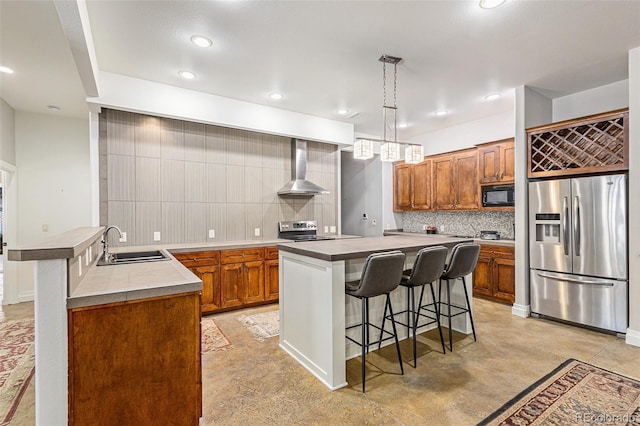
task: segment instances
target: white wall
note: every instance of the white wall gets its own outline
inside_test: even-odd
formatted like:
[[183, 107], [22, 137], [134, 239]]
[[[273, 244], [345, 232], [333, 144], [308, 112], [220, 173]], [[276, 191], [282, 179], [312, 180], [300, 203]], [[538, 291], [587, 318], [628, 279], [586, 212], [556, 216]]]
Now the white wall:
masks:
[[0, 161], [7, 164], [15, 165], [15, 141], [14, 118], [14, 111], [9, 104], [7, 104], [4, 100], [0, 98]]
[[629, 79], [617, 82], [561, 97], [553, 99], [553, 122], [557, 122], [625, 108], [629, 107]]
[[423, 134], [412, 138], [407, 142], [420, 143], [425, 147], [425, 155], [432, 155], [472, 147], [477, 144], [514, 137], [514, 111], [508, 111], [503, 113], [476, 120], [459, 125], [446, 128], [434, 132]]
[[[16, 163], [18, 180], [17, 193], [18, 216], [16, 245], [32, 242], [81, 226], [91, 226], [91, 171], [89, 156], [89, 120], [68, 118], [17, 111], [15, 117]], [[20, 262], [18, 270], [18, 301], [23, 301], [33, 297], [33, 264], [29, 262]], [[43, 225], [48, 225], [48, 232], [43, 232]]]
[[640, 233], [640, 46], [629, 51], [629, 90], [628, 94], [629, 104], [629, 138], [630, 142], [629, 151], [629, 274], [629, 326], [626, 337], [626, 342], [640, 347], [640, 241], [638, 237]]
[[100, 72], [100, 97], [87, 99], [90, 105], [202, 123], [247, 130], [276, 135], [344, 145], [352, 145], [354, 138], [353, 124], [318, 117], [232, 99], [111, 73]]

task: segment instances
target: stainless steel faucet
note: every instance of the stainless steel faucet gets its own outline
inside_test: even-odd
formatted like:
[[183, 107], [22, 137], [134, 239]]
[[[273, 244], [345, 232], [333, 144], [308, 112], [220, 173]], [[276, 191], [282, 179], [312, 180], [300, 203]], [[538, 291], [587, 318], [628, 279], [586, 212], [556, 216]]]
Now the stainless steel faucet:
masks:
[[103, 258], [105, 262], [110, 263], [111, 263], [113, 255], [108, 253], [108, 232], [112, 229], [118, 230], [117, 231], [119, 235], [119, 238], [122, 238], [122, 233], [120, 229], [116, 226], [113, 225], [106, 228], [103, 234], [103, 238], [102, 242], [103, 246]]

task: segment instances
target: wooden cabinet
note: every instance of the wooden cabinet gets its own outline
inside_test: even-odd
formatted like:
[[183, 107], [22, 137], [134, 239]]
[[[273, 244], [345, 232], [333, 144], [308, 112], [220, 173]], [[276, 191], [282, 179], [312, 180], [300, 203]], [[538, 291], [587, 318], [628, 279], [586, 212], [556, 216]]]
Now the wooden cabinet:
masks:
[[515, 299], [515, 262], [514, 247], [510, 246], [488, 244], [482, 243], [477, 265], [473, 275], [473, 295], [479, 297], [506, 303], [513, 303]]
[[432, 199], [431, 194], [432, 190], [431, 177], [432, 163], [430, 159], [427, 159], [422, 162], [417, 164], [407, 164], [403, 162], [394, 165], [394, 211], [419, 211], [432, 209]]
[[265, 301], [278, 301], [279, 297], [279, 271], [278, 250], [274, 247], [269, 247], [265, 249], [265, 281], [264, 283]]
[[202, 406], [201, 394], [200, 321], [200, 296], [199, 291], [68, 310], [69, 344], [68, 360], [69, 400], [69, 425], [155, 425], [159, 422], [165, 424], [198, 425]]
[[477, 157], [477, 151], [475, 148], [432, 157], [433, 179], [432, 187], [434, 200], [433, 207], [437, 210], [474, 210], [478, 208], [479, 194]]
[[515, 148], [514, 141], [512, 138], [480, 145], [478, 147], [478, 166], [479, 180], [480, 184], [495, 184], [510, 183], [514, 182], [515, 176]]
[[183, 253], [175, 253], [173, 256], [203, 281], [202, 299], [202, 313], [213, 313], [278, 301], [278, 252], [276, 247], [260, 247], [217, 251], [203, 251]]
[[220, 269], [219, 265], [220, 251], [197, 251], [199, 252], [177, 253], [173, 255], [178, 260], [193, 273], [201, 279], [203, 283], [202, 294], [202, 313], [210, 313], [218, 310], [222, 307], [221, 302]]

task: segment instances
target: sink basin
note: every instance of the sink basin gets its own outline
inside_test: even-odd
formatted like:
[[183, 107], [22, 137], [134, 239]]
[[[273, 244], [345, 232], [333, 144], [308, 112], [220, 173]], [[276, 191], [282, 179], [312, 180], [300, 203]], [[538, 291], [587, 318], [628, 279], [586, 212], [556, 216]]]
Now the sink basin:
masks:
[[169, 256], [164, 252], [160, 250], [152, 250], [148, 251], [132, 252], [112, 253], [110, 262], [105, 261], [104, 256], [100, 258], [97, 264], [98, 266], [113, 265], [124, 264], [139, 263], [160, 261], [169, 260]]

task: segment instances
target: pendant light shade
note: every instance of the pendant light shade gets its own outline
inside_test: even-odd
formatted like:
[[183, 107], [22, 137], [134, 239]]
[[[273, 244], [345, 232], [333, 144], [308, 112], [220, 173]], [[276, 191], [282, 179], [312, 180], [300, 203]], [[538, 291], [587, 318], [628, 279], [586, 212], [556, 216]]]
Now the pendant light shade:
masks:
[[374, 156], [373, 147], [373, 141], [366, 139], [356, 139], [354, 146], [354, 154], [353, 159], [359, 159], [364, 160], [372, 158]]
[[381, 149], [380, 156], [381, 161], [390, 162], [400, 161], [400, 144], [393, 142], [388, 142], [381, 145]]
[[410, 145], [405, 148], [405, 162], [411, 164], [416, 164], [422, 162], [424, 158], [423, 147], [422, 145]]

